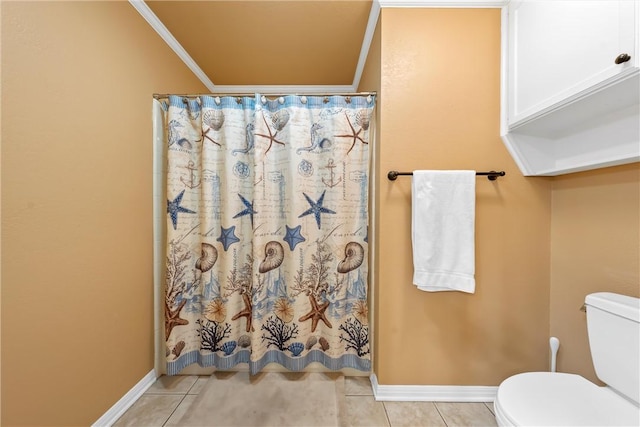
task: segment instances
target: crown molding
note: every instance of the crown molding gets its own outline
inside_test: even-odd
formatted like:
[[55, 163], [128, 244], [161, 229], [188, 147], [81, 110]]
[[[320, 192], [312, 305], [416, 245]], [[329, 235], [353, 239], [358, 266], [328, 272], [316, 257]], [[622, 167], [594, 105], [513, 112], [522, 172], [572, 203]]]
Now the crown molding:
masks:
[[144, 1], [145, 0], [129, 0], [129, 2], [152, 27], [169, 46], [182, 60], [185, 64], [210, 91], [214, 91], [214, 84], [192, 58], [166, 27]]
[[380, 5], [378, 1], [374, 0], [372, 3], [367, 25], [364, 36], [359, 58], [354, 76], [353, 85], [354, 90], [358, 89], [368, 54], [374, 34], [380, 12]]
[[267, 95], [272, 94], [321, 94], [344, 93], [351, 93], [356, 92], [357, 88], [351, 85], [216, 85], [213, 91], [216, 94], [230, 94], [253, 93], [258, 93]]
[[374, 3], [379, 3], [380, 8], [501, 8], [507, 5], [510, 0], [442, 0], [438, 1], [420, 0], [374, 0]]

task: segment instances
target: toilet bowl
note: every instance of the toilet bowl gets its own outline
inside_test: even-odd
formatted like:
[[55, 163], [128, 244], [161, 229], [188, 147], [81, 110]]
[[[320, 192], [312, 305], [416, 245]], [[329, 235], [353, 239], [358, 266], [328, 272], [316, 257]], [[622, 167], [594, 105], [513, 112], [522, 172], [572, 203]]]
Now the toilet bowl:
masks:
[[640, 426], [640, 413], [638, 407], [607, 387], [600, 387], [578, 375], [561, 373], [541, 372], [532, 372], [515, 375], [509, 378], [500, 385], [494, 405], [496, 419], [499, 426]]
[[596, 374], [608, 386], [599, 386], [578, 375], [566, 373], [534, 372], [518, 374], [508, 378], [500, 384], [494, 403], [496, 420], [499, 426], [640, 426], [640, 299], [611, 293], [589, 294], [584, 302], [587, 308], [587, 324], [590, 346]]

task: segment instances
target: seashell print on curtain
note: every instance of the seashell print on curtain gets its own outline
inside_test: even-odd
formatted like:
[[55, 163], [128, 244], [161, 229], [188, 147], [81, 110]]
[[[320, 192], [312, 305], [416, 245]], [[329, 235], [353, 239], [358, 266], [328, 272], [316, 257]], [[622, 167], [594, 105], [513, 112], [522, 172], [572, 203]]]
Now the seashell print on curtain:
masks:
[[269, 363], [276, 362], [295, 372], [316, 361], [333, 370], [348, 368], [370, 371], [367, 289], [369, 142], [373, 136], [370, 127], [375, 101], [374, 96], [288, 96], [270, 100], [257, 94], [251, 97], [203, 96], [198, 99], [170, 96], [164, 105], [167, 152], [167, 232], [165, 326], [167, 373], [173, 376], [192, 363], [228, 370], [239, 363], [248, 363], [253, 374]]

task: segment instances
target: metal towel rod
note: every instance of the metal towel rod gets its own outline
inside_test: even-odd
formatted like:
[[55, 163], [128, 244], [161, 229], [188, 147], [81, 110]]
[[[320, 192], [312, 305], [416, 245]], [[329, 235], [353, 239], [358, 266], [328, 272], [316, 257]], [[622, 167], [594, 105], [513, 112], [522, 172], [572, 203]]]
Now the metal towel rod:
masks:
[[[492, 181], [497, 180], [498, 177], [504, 176], [507, 174], [503, 171], [490, 171], [488, 172], [476, 172], [476, 175], [487, 176], [488, 180]], [[409, 172], [389, 171], [387, 176], [389, 180], [395, 181], [398, 176], [409, 176], [413, 175], [413, 172]]]

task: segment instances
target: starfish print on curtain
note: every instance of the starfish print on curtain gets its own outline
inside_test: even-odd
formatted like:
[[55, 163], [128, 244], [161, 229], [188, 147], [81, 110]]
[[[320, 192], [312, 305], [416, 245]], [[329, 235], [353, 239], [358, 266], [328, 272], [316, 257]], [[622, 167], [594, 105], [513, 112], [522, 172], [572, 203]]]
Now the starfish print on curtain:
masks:
[[284, 128], [288, 121], [289, 117], [285, 110], [282, 110], [285, 112], [279, 115], [274, 114], [273, 119], [273, 124], [276, 129], [276, 133], [272, 133], [271, 129], [266, 120], [264, 114], [262, 115], [266, 128], [268, 132], [268, 135], [257, 133], [253, 134], [256, 136], [260, 136], [269, 139], [269, 144], [265, 151], [265, 156], [271, 148], [274, 142], [281, 145], [285, 146], [285, 143], [276, 139], [278, 132]]
[[350, 134], [336, 135], [336, 137], [341, 137], [352, 138], [352, 144], [347, 152], [347, 156], [354, 147], [357, 141], [359, 141], [364, 144], [369, 144], [359, 135], [364, 131], [368, 130], [369, 126], [369, 116], [366, 114], [362, 114], [356, 115], [356, 123], [362, 127], [357, 131], [356, 131], [351, 122], [348, 115], [345, 113], [346, 118], [351, 132]]
[[259, 212], [254, 211], [253, 207], [253, 203], [244, 198], [242, 195], [238, 194], [238, 195], [245, 207], [245, 209], [235, 215], [233, 218], [238, 218], [249, 214], [252, 227], [253, 229], [253, 224], [254, 214], [256, 214]]
[[326, 317], [324, 312], [325, 312], [329, 305], [328, 300], [319, 306], [313, 295], [309, 295], [309, 299], [311, 306], [311, 311], [300, 318], [299, 321], [302, 322], [311, 319], [312, 321], [311, 332], [314, 332], [316, 328], [319, 321], [322, 320], [328, 328], [332, 328], [332, 325]]
[[181, 206], [180, 207], [185, 190], [182, 190], [175, 198], [173, 201], [167, 200], [167, 212], [170, 216], [174, 230], [177, 229], [178, 217], [178, 213], [186, 213], [195, 214], [196, 212]]
[[324, 191], [316, 203], [306, 194], [303, 194], [307, 201], [311, 206], [310, 208], [301, 214], [300, 214], [298, 218], [301, 218], [307, 215], [314, 214], [317, 225], [319, 230], [321, 227], [321, 213], [332, 214], [336, 214], [336, 212], [327, 208], [323, 206], [324, 199], [326, 191]]
[[240, 242], [240, 240], [235, 234], [235, 226], [232, 226], [228, 228], [221, 227], [221, 234], [216, 240], [222, 243], [225, 252], [227, 251], [231, 245], [235, 243]]
[[293, 251], [298, 244], [303, 242], [307, 240], [302, 236], [300, 231], [302, 227], [301, 225], [292, 228], [285, 224], [286, 230], [286, 234], [283, 240], [288, 243], [290, 250]]

